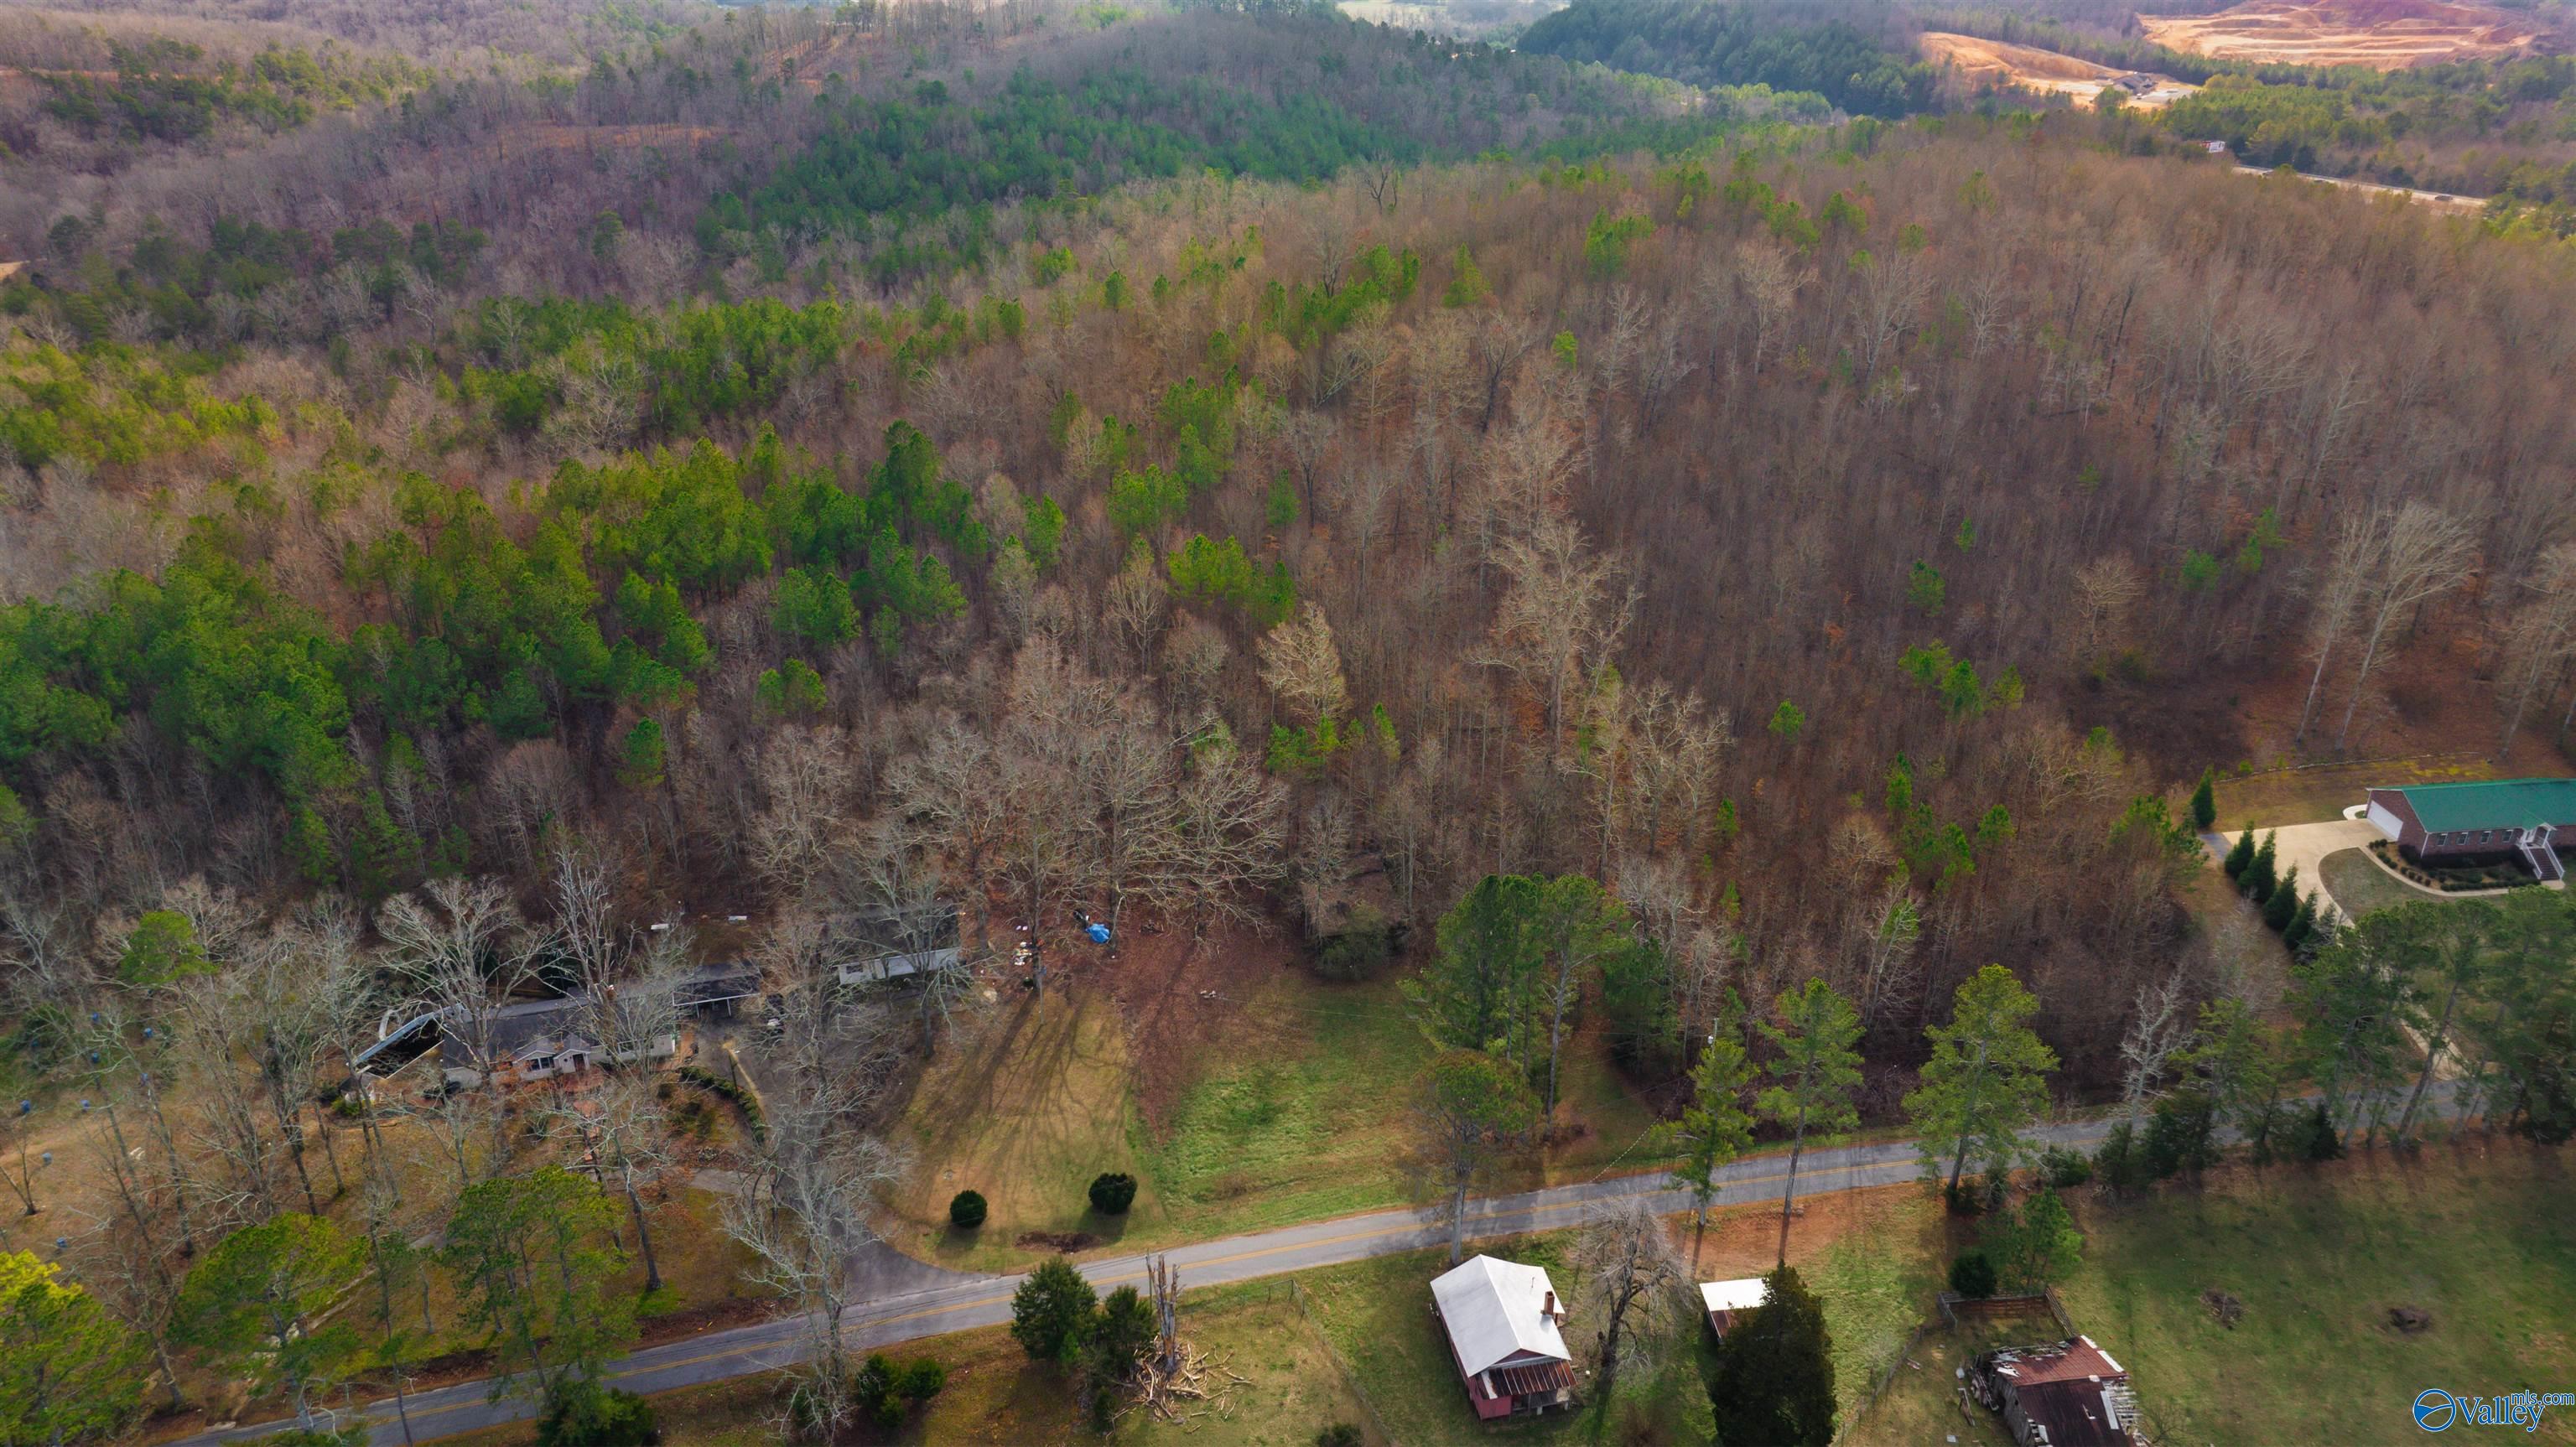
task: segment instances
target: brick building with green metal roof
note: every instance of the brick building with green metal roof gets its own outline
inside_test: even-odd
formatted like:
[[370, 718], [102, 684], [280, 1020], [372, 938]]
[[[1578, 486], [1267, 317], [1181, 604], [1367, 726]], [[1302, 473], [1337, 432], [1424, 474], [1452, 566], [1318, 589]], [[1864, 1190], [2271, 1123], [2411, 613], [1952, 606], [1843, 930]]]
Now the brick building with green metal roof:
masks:
[[2366, 815], [2412, 861], [2436, 865], [2470, 865], [2515, 859], [2542, 881], [2562, 880], [2565, 872], [2558, 850], [2576, 846], [2576, 778], [2525, 778], [2480, 782], [2369, 788]]

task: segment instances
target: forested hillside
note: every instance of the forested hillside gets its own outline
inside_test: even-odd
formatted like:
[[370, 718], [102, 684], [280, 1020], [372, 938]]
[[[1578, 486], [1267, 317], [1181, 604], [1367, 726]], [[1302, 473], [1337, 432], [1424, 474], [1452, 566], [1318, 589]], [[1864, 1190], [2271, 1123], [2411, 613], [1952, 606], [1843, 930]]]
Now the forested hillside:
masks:
[[[2276, 1008], [2286, 959], [2196, 926], [2183, 901], [2205, 858], [2176, 801], [2208, 771], [2448, 748], [2557, 765], [2573, 704], [2576, 254], [2430, 212], [2131, 148], [2121, 118], [2072, 113], [1827, 122], [1828, 56], [1893, 55], [1884, 31], [1837, 19], [1779, 57], [1712, 30], [1680, 78], [1773, 86], [1721, 93], [1293, 13], [1030, 10], [976, 17], [740, 13], [533, 75], [454, 72], [96, 175], [29, 149], [0, 160], [0, 229], [30, 262], [0, 287], [0, 1070], [31, 1101], [116, 1104], [156, 1141], [99, 1153], [99, 1224], [65, 1257], [184, 1378], [232, 1350], [174, 1297], [198, 1238], [326, 1207], [348, 1152], [373, 1249], [480, 1220], [439, 1254], [461, 1298], [507, 1276], [496, 1241], [579, 1195], [612, 1246], [626, 1207], [546, 1163], [567, 1139], [603, 1185], [620, 1169], [590, 1116], [436, 1088], [404, 1102], [435, 1190], [377, 1199], [382, 1123], [347, 1066], [390, 1019], [569, 985], [666, 987], [689, 954], [748, 957], [790, 996], [833, 964], [823, 920], [951, 898], [992, 999], [1063, 977], [1002, 967], [1019, 921], [1050, 943], [1094, 918], [1140, 951], [1266, 933], [1341, 979], [1419, 969], [1441, 919], [1490, 876], [1589, 877], [1621, 928], [1559, 973], [1550, 1031], [1597, 1010], [1628, 1089], [1672, 1102], [1694, 1047], [1813, 976], [1851, 999], [1870, 1071], [1864, 1116], [1890, 1119], [1958, 987], [1999, 961], [2027, 986], [2066, 1101], [2113, 1094], [2142, 989]], [[817, 1006], [809, 1095], [775, 1091], [743, 1117], [782, 1181], [823, 1161], [859, 1201], [894, 1168], [852, 1154], [980, 995], [925, 989], [895, 1005]], [[1846, 110], [1910, 110], [1917, 75], [1891, 60], [1835, 97]], [[1521, 1066], [1539, 1058], [1535, 977], [1505, 982]], [[1121, 959], [1069, 938], [1064, 968], [1115, 988]], [[163, 1099], [205, 1116], [203, 1149], [166, 1130]]]
[[[1890, 118], [1994, 103], [1994, 97], [1918, 55], [1917, 37], [1926, 30], [1961, 33], [2050, 51], [2119, 69], [2152, 72], [2207, 87], [2165, 110], [2133, 114], [2125, 140], [2134, 147], [2219, 141], [2244, 162], [2498, 200], [2489, 223], [2563, 237], [2576, 230], [2576, 117], [2568, 101], [2576, 64], [2567, 59], [2563, 7], [2540, 7], [2529, 18], [2548, 37], [2536, 53], [2500, 58], [2463, 58], [2387, 71], [2352, 65], [2273, 64], [2176, 52], [2149, 41], [2133, 7], [2061, 0], [1998, 4], [1777, 5], [1758, 0], [1686, 5], [1655, 0], [1579, 0], [1529, 28], [1523, 49], [1701, 84], [1750, 84], [1821, 93], [1848, 113]], [[2224, 9], [2203, 0], [2197, 5], [2157, 6], [2159, 15]]]
[[1933, 98], [1934, 71], [1914, 55], [1914, 35], [1920, 28], [1902, 8], [1885, 2], [1830, 5], [1762, 3], [1694, 4], [1668, 0], [1580, 0], [1534, 24], [1523, 38], [1522, 49], [1708, 85], [1764, 83], [1776, 89], [1817, 92], [1848, 112], [1892, 118], [1924, 110]]

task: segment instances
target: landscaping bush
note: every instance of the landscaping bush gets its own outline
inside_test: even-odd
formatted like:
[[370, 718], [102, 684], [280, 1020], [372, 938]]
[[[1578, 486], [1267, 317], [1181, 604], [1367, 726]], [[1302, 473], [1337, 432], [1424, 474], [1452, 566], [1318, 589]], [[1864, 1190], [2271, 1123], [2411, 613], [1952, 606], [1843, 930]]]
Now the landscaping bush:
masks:
[[1093, 1210], [1105, 1215], [1123, 1215], [1130, 1207], [1137, 1191], [1137, 1182], [1133, 1176], [1125, 1173], [1103, 1173], [1090, 1184], [1088, 1195]]
[[535, 1437], [538, 1447], [652, 1447], [662, 1441], [653, 1407], [640, 1396], [584, 1379], [568, 1382], [552, 1396], [539, 1419]]
[[945, 1367], [933, 1360], [919, 1359], [898, 1365], [883, 1354], [871, 1354], [853, 1376], [852, 1391], [859, 1408], [880, 1429], [891, 1432], [900, 1427], [913, 1408], [938, 1394], [945, 1387]]
[[1964, 1298], [1982, 1299], [1993, 1296], [1997, 1286], [1997, 1272], [1989, 1256], [1981, 1249], [1969, 1249], [1955, 1257], [1948, 1274], [1949, 1285], [1952, 1292]]
[[2051, 1188], [2065, 1189], [2083, 1185], [2093, 1177], [2093, 1163], [2083, 1154], [2074, 1148], [2051, 1146], [2041, 1154], [2039, 1166], [2042, 1177]]
[[987, 1216], [987, 1203], [979, 1193], [970, 1189], [959, 1192], [952, 1199], [948, 1212], [952, 1225], [961, 1230], [975, 1230], [983, 1224]]

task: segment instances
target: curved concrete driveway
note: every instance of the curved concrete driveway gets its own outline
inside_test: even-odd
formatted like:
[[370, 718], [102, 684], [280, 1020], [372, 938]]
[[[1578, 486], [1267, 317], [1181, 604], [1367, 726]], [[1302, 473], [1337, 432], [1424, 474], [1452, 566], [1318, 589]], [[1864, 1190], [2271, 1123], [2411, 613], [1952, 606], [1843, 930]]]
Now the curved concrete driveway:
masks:
[[[2320, 865], [2326, 856], [2348, 849], [2364, 847], [2386, 836], [2365, 820], [2339, 819], [2327, 822], [2278, 826], [2256, 831], [2258, 844], [2267, 833], [2275, 838], [2276, 877], [2285, 877], [2292, 866], [2298, 869], [2301, 888], [2319, 890], [2342, 917], [2348, 920], [2356, 917], [2331, 896], [2323, 881]], [[2235, 836], [2203, 835], [2204, 839], [2222, 860], [2235, 843]]]

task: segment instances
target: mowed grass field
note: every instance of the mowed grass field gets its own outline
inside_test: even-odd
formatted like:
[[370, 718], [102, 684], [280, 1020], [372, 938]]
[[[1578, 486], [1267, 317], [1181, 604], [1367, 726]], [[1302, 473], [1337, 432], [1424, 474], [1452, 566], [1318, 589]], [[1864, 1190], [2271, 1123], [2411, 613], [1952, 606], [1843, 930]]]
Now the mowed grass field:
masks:
[[[1008, 1000], [973, 1033], [956, 1041], [916, 1091], [900, 1131], [914, 1164], [895, 1204], [899, 1245], [921, 1257], [966, 1269], [1022, 1269], [1050, 1248], [1025, 1236], [1090, 1236], [1098, 1248], [1138, 1249], [1405, 1204], [1413, 1198], [1404, 1106], [1431, 1051], [1391, 980], [1338, 986], [1290, 969], [1265, 976], [1249, 996], [1240, 1026], [1199, 1044], [1162, 1123], [1149, 1123], [1138, 1099], [1140, 1066], [1116, 999], [1098, 989]], [[1558, 1143], [1533, 1157], [1509, 1184], [1538, 1185], [1655, 1164], [1642, 1141], [1655, 1117], [1613, 1069], [1599, 1033], [1585, 1030], [1567, 1047]], [[1088, 1209], [1087, 1184], [1104, 1170], [1136, 1175], [1139, 1193], [1124, 1218], [1104, 1218]], [[946, 1224], [948, 1200], [969, 1187], [987, 1197], [989, 1217], [980, 1231], [960, 1234]]]
[[[2085, 1259], [2058, 1292], [2073, 1322], [2131, 1371], [2154, 1438], [2161, 1443], [2397, 1443], [2421, 1440], [2408, 1406], [2428, 1386], [2475, 1394], [2567, 1390], [2576, 1382], [2576, 1222], [2565, 1208], [2576, 1170], [2570, 1151], [2472, 1139], [2400, 1160], [2384, 1153], [2322, 1167], [2227, 1168], [2201, 1189], [2172, 1188], [2124, 1205], [2079, 1201]], [[1849, 1434], [1855, 1445], [1988, 1441], [1950, 1405], [1950, 1371], [1977, 1346], [1940, 1335], [1928, 1336], [1889, 1393]], [[2576, 1442], [2576, 1413], [2565, 1413], [2515, 1440]], [[2237, 1296], [2245, 1313], [2233, 1329], [2223, 1326], [2201, 1299], [2211, 1289]], [[2412, 1336], [2391, 1325], [2389, 1310], [2401, 1305], [2430, 1312], [2430, 1328]]]

